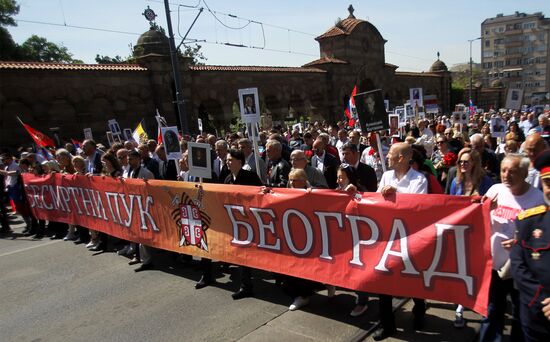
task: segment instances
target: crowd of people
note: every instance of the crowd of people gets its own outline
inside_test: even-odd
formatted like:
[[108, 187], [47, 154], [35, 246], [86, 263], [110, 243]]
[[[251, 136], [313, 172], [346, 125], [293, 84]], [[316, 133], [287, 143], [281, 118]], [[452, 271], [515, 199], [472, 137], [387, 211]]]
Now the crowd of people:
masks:
[[[255, 154], [252, 140], [243, 132], [230, 132], [223, 137], [207, 134], [180, 140], [182, 160], [168, 160], [163, 146], [152, 140], [138, 144], [134, 141], [117, 142], [108, 148], [91, 140], [84, 141], [80, 151], [71, 142], [55, 151], [55, 159], [48, 160], [30, 148], [21, 148], [15, 155], [6, 150], [2, 155], [0, 171], [3, 187], [1, 204], [2, 236], [10, 233], [6, 203], [23, 218], [26, 227], [23, 233], [38, 239], [48, 236], [84, 245], [92, 251], [103, 251], [116, 244], [118, 254], [130, 257], [129, 265], [140, 264], [136, 272], [154, 268], [155, 250], [149, 246], [128, 241], [119, 241], [103, 233], [83, 227], [35, 219], [28, 207], [20, 174], [28, 172], [37, 175], [56, 173], [195, 182], [199, 180], [189, 173], [187, 145], [189, 141], [211, 144], [212, 150], [212, 178], [207, 182], [260, 186], [267, 192], [274, 188], [332, 189], [356, 196], [361, 192], [378, 192], [385, 196], [395, 193], [444, 194], [492, 201], [491, 213], [493, 269], [490, 291], [488, 316], [483, 318], [480, 334], [481, 341], [498, 341], [502, 336], [508, 295], [512, 299], [512, 340], [550, 340], [550, 278], [539, 268], [550, 267], [550, 228], [546, 213], [547, 206], [550, 202], [550, 172], [544, 169], [549, 166], [550, 113], [546, 112], [536, 118], [533, 112], [506, 111], [472, 115], [468, 124], [453, 123], [445, 116], [415, 120], [403, 126], [399, 137], [363, 133], [346, 125], [345, 120], [332, 126], [324, 122], [316, 122], [304, 127], [303, 132], [277, 127], [259, 132], [259, 153]], [[327, 289], [329, 297], [334, 295], [335, 287], [293, 277], [277, 275], [277, 282], [293, 301], [288, 310], [296, 310], [308, 304], [310, 296], [317, 290]], [[374, 340], [381, 340], [396, 333], [391, 296], [379, 295], [380, 328], [374, 333]], [[232, 296], [237, 299], [253, 296], [253, 269], [241, 267], [240, 287]], [[199, 289], [214, 283], [212, 260], [201, 259], [203, 275], [195, 287]], [[427, 308], [424, 299], [414, 299], [414, 328], [422, 329]], [[490, 119], [498, 114], [507, 124], [506, 136], [494, 139], [490, 129]], [[368, 310], [369, 293], [358, 292], [355, 305], [349, 313], [353, 316], [360, 316]], [[542, 216], [541, 226], [524, 228], [533, 230], [534, 239], [517, 227]], [[457, 304], [454, 327], [464, 327], [463, 306]]]

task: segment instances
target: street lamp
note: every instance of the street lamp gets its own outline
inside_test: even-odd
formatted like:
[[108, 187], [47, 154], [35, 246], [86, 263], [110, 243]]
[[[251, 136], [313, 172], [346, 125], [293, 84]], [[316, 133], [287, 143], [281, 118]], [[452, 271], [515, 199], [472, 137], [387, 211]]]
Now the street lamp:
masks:
[[470, 49], [470, 56], [469, 67], [470, 71], [469, 94], [469, 99], [471, 102], [472, 98], [472, 90], [473, 84], [472, 86], [473, 80], [473, 69], [472, 63], [473, 65], [472, 54], [472, 43], [477, 40], [479, 40], [482, 38], [480, 37], [474, 39], [468, 40]]

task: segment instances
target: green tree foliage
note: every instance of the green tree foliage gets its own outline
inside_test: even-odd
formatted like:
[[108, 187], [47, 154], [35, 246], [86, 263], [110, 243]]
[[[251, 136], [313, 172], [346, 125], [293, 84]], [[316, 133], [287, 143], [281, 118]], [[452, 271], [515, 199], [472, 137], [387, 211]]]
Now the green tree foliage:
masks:
[[206, 64], [202, 61], [206, 61], [207, 59], [202, 53], [200, 50], [202, 46], [198, 44], [197, 44], [193, 46], [187, 45], [186, 44], [184, 52], [180, 51], [181, 54], [186, 57], [190, 57], [193, 59], [191, 63], [193, 65], [202, 65]]
[[59, 46], [52, 42], [50, 42], [45, 38], [35, 35], [30, 36], [23, 44], [19, 46], [21, 60], [28, 61], [53, 62], [72, 63], [81, 63], [83, 62], [72, 58], [72, 54], [68, 52], [67, 48], [63, 46]]
[[19, 13], [19, 8], [21, 8], [17, 4], [15, 0], [0, 0], [0, 26], [16, 26], [16, 21], [11, 17]]
[[[456, 88], [463, 89], [468, 89], [470, 82], [470, 73], [468, 64], [464, 64], [456, 67], [451, 68], [452, 76], [453, 81], [452, 86]], [[472, 69], [472, 83], [475, 87], [476, 82], [482, 81], [483, 77], [483, 72], [479, 65], [474, 65]]]

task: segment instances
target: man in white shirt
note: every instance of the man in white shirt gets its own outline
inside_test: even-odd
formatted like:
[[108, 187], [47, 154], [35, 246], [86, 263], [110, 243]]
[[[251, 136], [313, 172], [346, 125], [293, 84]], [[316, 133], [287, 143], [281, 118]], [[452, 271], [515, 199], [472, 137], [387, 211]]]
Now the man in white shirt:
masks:
[[490, 213], [491, 221], [491, 250], [493, 258], [493, 268], [489, 294], [488, 316], [482, 319], [480, 331], [480, 341], [493, 341], [502, 339], [502, 335], [507, 304], [507, 295], [510, 294], [513, 306], [512, 311], [512, 323], [511, 340], [522, 340], [521, 326], [519, 320], [519, 304], [518, 293], [514, 286], [510, 271], [509, 251], [515, 242], [516, 226], [516, 217], [522, 211], [545, 203], [542, 192], [525, 181], [527, 176], [530, 163], [529, 159], [517, 154], [508, 154], [501, 163], [500, 174], [502, 183], [493, 185], [487, 192], [485, 197], [493, 201], [492, 209]]
[[[378, 189], [384, 196], [388, 196], [397, 193], [426, 194], [428, 187], [428, 182], [424, 175], [416, 171], [410, 167], [410, 163], [413, 153], [411, 146], [405, 142], [392, 145], [387, 156], [388, 161], [388, 165], [391, 170], [385, 172], [382, 176]], [[373, 338], [378, 341], [393, 335], [396, 331], [394, 315], [392, 309], [392, 296], [386, 295], [379, 295], [379, 312], [381, 323], [381, 327], [374, 333]], [[424, 299], [413, 299], [415, 304], [413, 308], [415, 329], [419, 329], [422, 327], [426, 309]]]
[[127, 149], [123, 148], [124, 149], [119, 149], [116, 154], [117, 158], [119, 162], [123, 172], [122, 177], [125, 178], [129, 178], [130, 166], [128, 162], [128, 153], [129, 151]]
[[348, 142], [348, 135], [346, 130], [344, 129], [342, 129], [338, 131], [338, 140], [335, 145], [339, 153], [339, 157], [341, 161], [343, 161], [342, 146]]

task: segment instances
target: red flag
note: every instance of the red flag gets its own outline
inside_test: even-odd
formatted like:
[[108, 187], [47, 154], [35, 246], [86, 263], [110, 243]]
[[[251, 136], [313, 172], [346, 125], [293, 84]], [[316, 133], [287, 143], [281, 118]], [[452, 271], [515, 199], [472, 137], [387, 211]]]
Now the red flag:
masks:
[[50, 138], [44, 134], [24, 123], [20, 120], [21, 123], [28, 133], [29, 133], [31, 137], [38, 146], [39, 147], [51, 147], [55, 148], [56, 146], [54, 141]]

